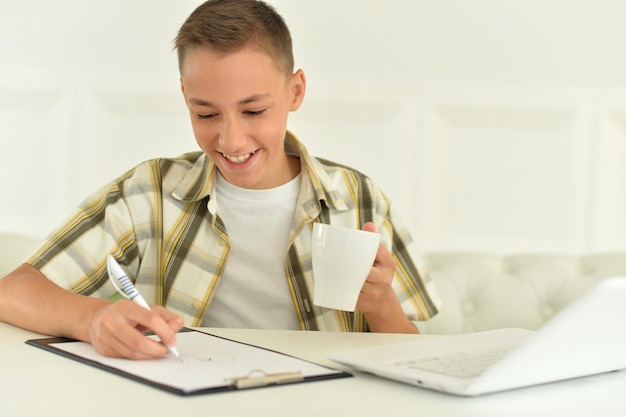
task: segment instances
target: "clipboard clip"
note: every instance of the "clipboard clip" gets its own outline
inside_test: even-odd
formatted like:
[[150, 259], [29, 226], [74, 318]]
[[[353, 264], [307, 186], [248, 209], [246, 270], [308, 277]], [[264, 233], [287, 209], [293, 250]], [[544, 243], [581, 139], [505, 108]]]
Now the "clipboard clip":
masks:
[[276, 373], [267, 373], [259, 369], [251, 370], [247, 375], [241, 377], [231, 378], [229, 379], [232, 385], [238, 389], [242, 389], [273, 385], [290, 383], [303, 381], [304, 377], [301, 371]]

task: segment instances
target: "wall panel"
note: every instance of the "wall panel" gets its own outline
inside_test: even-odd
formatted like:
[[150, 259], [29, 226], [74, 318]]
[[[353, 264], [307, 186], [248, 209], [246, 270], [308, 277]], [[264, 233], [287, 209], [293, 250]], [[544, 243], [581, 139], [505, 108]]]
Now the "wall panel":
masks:
[[81, 181], [81, 190], [83, 194], [91, 191], [125, 172], [130, 168], [147, 159], [158, 157], [173, 157], [199, 148], [195, 142], [181, 94], [166, 94], [155, 89], [154, 91], [83, 91], [80, 96], [81, 106], [80, 113], [78, 118], [81, 142], [80, 148], [84, 156], [81, 162], [81, 171], [85, 173]]
[[546, 106], [542, 102], [530, 107], [522, 107], [511, 101], [506, 104], [489, 105], [467, 101], [463, 103], [448, 103], [434, 102], [430, 113], [429, 131], [423, 139], [424, 169], [419, 175], [428, 179], [423, 186], [423, 194], [415, 197], [428, 202], [420, 211], [416, 228], [419, 232], [418, 242], [424, 250], [449, 249], [465, 249], [510, 251], [515, 250], [576, 250], [579, 243], [578, 237], [584, 234], [585, 226], [588, 162], [584, 154], [587, 144], [585, 113], [571, 107]]
[[0, 90], [0, 135], [2, 139], [2, 162], [0, 166], [0, 176], [3, 186], [0, 195], [0, 225], [4, 231], [38, 236], [51, 226], [57, 216], [61, 215], [71, 182], [72, 167], [68, 165], [67, 152], [73, 139], [73, 98], [59, 91], [22, 90], [13, 88]]
[[[352, 166], [368, 174], [383, 187], [408, 222], [421, 251], [462, 249], [513, 252], [626, 250], [626, 61], [619, 39], [626, 39], [625, 2], [606, 0], [529, 0], [524, 2], [503, 0], [380, 1], [374, 0], [272, 0], [292, 29], [297, 64], [308, 74], [307, 97], [301, 109], [290, 117], [290, 127], [313, 153]], [[0, 4], [0, 129], [2, 192], [0, 196], [0, 230], [42, 236], [88, 193], [142, 160], [158, 156], [172, 156], [196, 148], [178, 86], [175, 55], [170, 48], [178, 26], [200, 1], [139, 0], [43, 1], [3, 0]]]
[[594, 167], [590, 172], [592, 187], [590, 198], [591, 207], [590, 220], [590, 245], [599, 250], [603, 250], [626, 247], [626, 107], [619, 109], [602, 106], [597, 111], [593, 141], [593, 150], [589, 156]]

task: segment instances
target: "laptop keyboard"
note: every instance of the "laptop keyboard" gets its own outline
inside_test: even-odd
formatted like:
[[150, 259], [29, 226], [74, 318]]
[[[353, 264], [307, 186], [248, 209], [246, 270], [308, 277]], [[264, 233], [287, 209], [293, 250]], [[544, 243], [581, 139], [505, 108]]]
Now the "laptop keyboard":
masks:
[[465, 352], [457, 352], [449, 354], [443, 354], [439, 356], [433, 356], [422, 358], [404, 360], [393, 363], [396, 365], [415, 369], [419, 369], [435, 373], [466, 379], [472, 378], [480, 375], [512, 350], [515, 346], [509, 346], [505, 347], [498, 347], [494, 349]]

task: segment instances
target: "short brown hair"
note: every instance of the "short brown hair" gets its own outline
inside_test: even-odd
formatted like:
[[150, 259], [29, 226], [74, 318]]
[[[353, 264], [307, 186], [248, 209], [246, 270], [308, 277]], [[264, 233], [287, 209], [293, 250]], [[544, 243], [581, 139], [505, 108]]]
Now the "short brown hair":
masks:
[[204, 46], [222, 52], [233, 52], [251, 44], [272, 57], [280, 70], [288, 74], [293, 73], [294, 65], [291, 34], [283, 19], [272, 6], [257, 0], [208, 0], [194, 10], [181, 27], [175, 40], [175, 49], [177, 50], [179, 71], [188, 51], [199, 46]]

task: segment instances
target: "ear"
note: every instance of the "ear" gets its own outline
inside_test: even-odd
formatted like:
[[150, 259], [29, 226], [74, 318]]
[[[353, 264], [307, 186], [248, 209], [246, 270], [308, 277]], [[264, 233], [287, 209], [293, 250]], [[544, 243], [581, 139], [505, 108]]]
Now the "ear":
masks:
[[304, 99], [306, 88], [306, 78], [303, 70], [299, 69], [298, 71], [291, 76], [291, 83], [292, 103], [291, 101], [290, 111], [295, 111], [299, 108], [302, 103]]
[[180, 81], [180, 85], [181, 91], [183, 95], [186, 104], [187, 102], [186, 94], [183, 82], [181, 76]]

